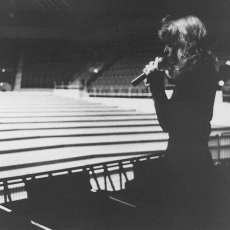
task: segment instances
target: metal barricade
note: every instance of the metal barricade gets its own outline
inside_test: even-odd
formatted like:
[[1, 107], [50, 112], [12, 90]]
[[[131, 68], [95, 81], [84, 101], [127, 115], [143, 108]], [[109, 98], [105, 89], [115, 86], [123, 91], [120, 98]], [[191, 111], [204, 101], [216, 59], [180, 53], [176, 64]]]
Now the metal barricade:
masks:
[[0, 179], [0, 204], [18, 200], [27, 199], [28, 197], [25, 184], [29, 181], [34, 180], [50, 177], [63, 175], [68, 174], [80, 173], [85, 170], [89, 174], [89, 178], [92, 190], [97, 191], [97, 190], [114, 191], [125, 189], [125, 182], [133, 179], [133, 166], [136, 161], [147, 160], [156, 160], [162, 155], [164, 151], [158, 151], [151, 154], [140, 157], [133, 158], [115, 161], [98, 164], [92, 165], [86, 165], [86, 166], [54, 171], [40, 173], [31, 175], [19, 176], [17, 177]]

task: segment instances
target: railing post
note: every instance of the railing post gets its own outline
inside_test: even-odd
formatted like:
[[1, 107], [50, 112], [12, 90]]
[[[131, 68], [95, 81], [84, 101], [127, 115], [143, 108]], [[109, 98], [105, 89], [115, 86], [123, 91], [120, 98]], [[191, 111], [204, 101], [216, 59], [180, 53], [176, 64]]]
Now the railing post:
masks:
[[101, 190], [101, 188], [99, 184], [98, 180], [95, 173], [94, 172], [93, 166], [91, 169], [92, 175], [96, 183], [98, 189]]
[[8, 202], [7, 197], [8, 197], [10, 203], [12, 200], [10, 192], [10, 189], [8, 187], [8, 183], [5, 179], [3, 183], [4, 191], [4, 200], [6, 204]]
[[221, 158], [221, 148], [220, 141], [220, 137], [221, 136], [217, 135], [217, 147], [218, 151], [217, 149], [218, 153], [218, 160], [222, 159]]
[[121, 191], [123, 189], [122, 184], [122, 171], [123, 167], [121, 162], [119, 162], [119, 172], [120, 186]]
[[106, 178], [108, 175], [108, 178], [112, 187], [113, 191], [115, 191], [115, 188], [113, 182], [109, 173], [105, 164], [103, 165], [104, 171], [105, 176], [104, 174], [105, 188], [106, 191], [107, 189], [107, 183]]
[[106, 181], [107, 177], [106, 179], [107, 175], [107, 171], [105, 163], [103, 166], [104, 172], [104, 180], [105, 190], [107, 190], [107, 179]]

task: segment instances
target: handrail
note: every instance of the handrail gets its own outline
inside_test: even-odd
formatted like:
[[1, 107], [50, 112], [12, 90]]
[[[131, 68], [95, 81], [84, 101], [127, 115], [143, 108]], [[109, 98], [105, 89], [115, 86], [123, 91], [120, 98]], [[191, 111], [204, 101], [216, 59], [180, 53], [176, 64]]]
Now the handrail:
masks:
[[[63, 169], [33, 174], [28, 174], [23, 176], [19, 176], [0, 179], [0, 187], [3, 187], [0, 191], [0, 197], [3, 196], [4, 198], [2, 203], [10, 202], [14, 200], [12, 196], [15, 191], [22, 190], [18, 192], [26, 193], [25, 188], [25, 184], [28, 180], [32, 180], [44, 177], [56, 176], [66, 174], [76, 173], [81, 172], [85, 170], [90, 174], [92, 180], [96, 183], [97, 187], [96, 190], [103, 190], [102, 186], [103, 183], [99, 183], [98, 179], [100, 179], [101, 174], [96, 172], [102, 169], [103, 173], [104, 180], [104, 190], [108, 189], [107, 177], [108, 179], [113, 191], [117, 189], [123, 189], [121, 185], [120, 188], [113, 183], [115, 183], [111, 177], [113, 175], [117, 174], [120, 172], [127, 175], [125, 175], [125, 180], [128, 180], [127, 172], [129, 171], [126, 167], [125, 171], [125, 166], [132, 164], [132, 163], [141, 159], [145, 159], [158, 158], [163, 155], [164, 151], [157, 151], [150, 154], [139, 157], [135, 157], [128, 159], [119, 160], [113, 161], [108, 161], [104, 163], [91, 164], [83, 166], [69, 168], [67, 169]], [[123, 181], [122, 177], [120, 177], [121, 181], [117, 184], [122, 185]], [[115, 166], [119, 169], [111, 170]], [[21, 199], [26, 199], [25, 193], [23, 198]], [[16, 188], [11, 188], [14, 184]]]
[[[85, 170], [89, 173], [91, 185], [94, 190], [110, 190], [115, 191], [124, 189], [124, 183], [129, 180], [133, 178], [133, 165], [138, 161], [159, 159], [158, 158], [164, 156], [164, 151], [154, 151], [150, 153], [144, 153], [143, 151], [143, 156], [133, 157], [120, 160], [107, 161], [103, 163], [89, 164], [84, 166], [72, 167], [67, 169], [63, 169], [47, 171], [33, 174], [29, 174], [21, 176], [17, 176], [6, 178], [0, 179], [0, 197], [2, 200], [0, 203], [10, 202], [16, 200], [13, 196], [15, 194], [24, 193], [24, 197], [19, 198], [16, 199], [24, 199], [26, 198], [25, 184], [28, 180], [32, 180], [44, 177], [56, 176], [65, 174], [69, 174], [81, 172]], [[218, 164], [229, 159], [230, 159], [230, 136], [218, 135], [210, 137], [209, 147], [213, 157], [214, 164]]]
[[151, 96], [150, 90], [146, 87], [142, 86], [143, 87], [137, 87], [135, 88], [131, 86], [103, 86], [99, 87], [90, 87], [88, 90], [89, 95], [93, 97], [98, 97], [102, 96], [111, 97], [141, 97], [150, 98]]

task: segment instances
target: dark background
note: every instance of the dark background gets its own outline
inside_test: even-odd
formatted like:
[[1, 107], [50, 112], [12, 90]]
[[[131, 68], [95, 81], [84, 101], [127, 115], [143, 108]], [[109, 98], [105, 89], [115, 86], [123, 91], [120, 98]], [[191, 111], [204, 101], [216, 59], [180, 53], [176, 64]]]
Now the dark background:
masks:
[[230, 1], [228, 0], [158, 0], [0, 0], [0, 71], [5, 68], [6, 72], [0, 72], [0, 80], [7, 78], [10, 83], [14, 82], [14, 77], [19, 59], [20, 55], [24, 54], [24, 69], [29, 71], [24, 71], [26, 76], [34, 73], [36, 68], [40, 71], [46, 72], [45, 76], [55, 75], [56, 79], [64, 73], [68, 75], [68, 81], [74, 73], [80, 70], [85, 63], [93, 58], [99, 60], [112, 55], [118, 56], [152, 49], [157, 51], [162, 49], [162, 44], [159, 43], [157, 32], [161, 25], [161, 19], [167, 15], [171, 15], [174, 18], [191, 14], [198, 16], [205, 24], [208, 30], [209, 40], [214, 51], [220, 58], [225, 60], [229, 57], [230, 49], [229, 41], [230, 39]]
[[220, 0], [216, 1], [212, 0], [173, 0], [78, 0], [0, 0], [0, 34], [1, 38], [20, 39], [44, 39], [67, 40], [86, 44], [112, 42], [117, 41], [124, 42], [125, 39], [134, 42], [138, 40], [147, 40], [155, 37], [162, 18], [169, 14], [174, 17], [178, 17], [190, 14], [194, 14], [203, 20], [207, 27], [210, 35], [220, 43], [218, 49], [222, 52], [227, 52], [230, 33], [229, 29], [230, 23], [230, 1], [226, 0]]

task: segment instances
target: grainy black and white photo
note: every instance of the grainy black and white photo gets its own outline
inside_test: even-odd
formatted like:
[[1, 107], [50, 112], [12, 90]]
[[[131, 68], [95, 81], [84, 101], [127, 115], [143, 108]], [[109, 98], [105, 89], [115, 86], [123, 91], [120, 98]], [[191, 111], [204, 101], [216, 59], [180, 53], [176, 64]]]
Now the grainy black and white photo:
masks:
[[37, 0], [0, 0], [0, 230], [230, 230], [230, 0]]

